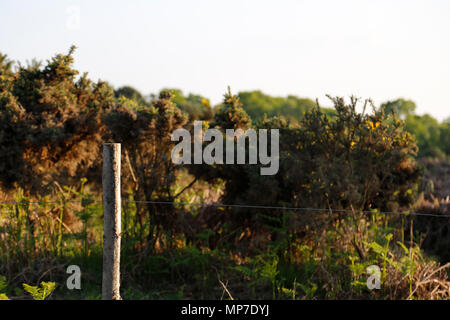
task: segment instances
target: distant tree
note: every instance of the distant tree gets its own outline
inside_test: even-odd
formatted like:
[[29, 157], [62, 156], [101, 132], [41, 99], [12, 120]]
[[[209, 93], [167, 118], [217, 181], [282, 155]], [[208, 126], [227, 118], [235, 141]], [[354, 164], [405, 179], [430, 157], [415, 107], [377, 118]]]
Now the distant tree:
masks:
[[114, 91], [115, 97], [117, 98], [124, 97], [131, 100], [135, 101], [138, 104], [144, 106], [149, 104], [145, 99], [143, 95], [136, 89], [130, 86], [123, 86]]
[[269, 116], [273, 114], [275, 109], [274, 102], [275, 102], [273, 98], [269, 96], [264, 94], [258, 90], [259, 91], [243, 92], [239, 92], [238, 97], [242, 104], [244, 109], [251, 118], [255, 120], [263, 118], [264, 114]]
[[440, 143], [441, 147], [442, 145], [442, 150], [447, 154], [445, 155], [450, 155], [450, 117], [449, 117], [441, 124]]
[[[261, 120], [263, 119], [265, 114], [267, 117], [280, 116], [290, 121], [297, 122], [301, 120], [306, 112], [311, 111], [316, 105], [313, 100], [306, 98], [300, 98], [293, 95], [289, 95], [285, 98], [281, 97], [275, 97], [265, 94], [258, 90], [255, 91], [241, 92], [238, 95], [244, 109], [254, 121]], [[330, 116], [336, 113], [331, 109], [323, 108], [325, 114]]]
[[399, 118], [403, 119], [403, 120], [409, 115], [414, 113], [416, 109], [416, 105], [413, 101], [409, 100], [406, 100], [402, 98], [401, 98], [394, 100], [385, 102], [381, 106], [384, 110], [387, 113], [391, 113], [393, 112], [397, 114]]
[[418, 157], [429, 156], [442, 158], [449, 154], [449, 136], [448, 131], [449, 123], [445, 121], [441, 123], [437, 120], [428, 114], [422, 115], [415, 115], [416, 105], [413, 101], [401, 98], [389, 101], [381, 104], [381, 108], [387, 113], [396, 113], [406, 124], [406, 130], [413, 135], [416, 140], [419, 150]]
[[434, 118], [430, 115], [426, 114], [422, 116], [418, 115], [410, 114], [406, 116], [406, 130], [412, 134], [415, 138], [417, 142], [419, 149], [419, 156], [434, 156], [441, 157], [444, 155], [441, 144], [441, 126], [439, 122]]
[[200, 120], [212, 120], [214, 113], [209, 100], [203, 96], [190, 93], [186, 97], [182, 91], [183, 90], [177, 89], [166, 88], [161, 90], [162, 93], [166, 91], [171, 93], [173, 97], [172, 100], [182, 111], [186, 112], [189, 116], [189, 121]]

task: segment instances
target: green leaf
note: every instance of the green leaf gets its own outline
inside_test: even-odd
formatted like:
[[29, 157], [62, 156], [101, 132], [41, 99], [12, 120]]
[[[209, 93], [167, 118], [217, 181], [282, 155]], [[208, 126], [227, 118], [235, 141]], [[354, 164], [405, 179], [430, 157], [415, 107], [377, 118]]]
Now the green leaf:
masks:
[[7, 287], [6, 278], [5, 276], [0, 276], [0, 292], [5, 291], [3, 290]]
[[34, 300], [45, 300], [53, 291], [55, 287], [55, 283], [53, 282], [41, 282], [41, 288], [40, 288], [36, 286], [31, 286], [27, 284], [23, 284], [24, 289], [30, 294], [31, 294]]
[[405, 253], [405, 254], [409, 254], [409, 250], [404, 244], [399, 241], [396, 243], [402, 247]]
[[380, 255], [384, 256], [385, 249], [382, 246], [375, 242], [371, 242], [369, 245], [372, 250], [376, 253]]
[[33, 299], [37, 300], [41, 300], [39, 298], [40, 296], [38, 287], [34, 286], [31, 286], [27, 284], [23, 284], [24, 290], [30, 294], [32, 295]]

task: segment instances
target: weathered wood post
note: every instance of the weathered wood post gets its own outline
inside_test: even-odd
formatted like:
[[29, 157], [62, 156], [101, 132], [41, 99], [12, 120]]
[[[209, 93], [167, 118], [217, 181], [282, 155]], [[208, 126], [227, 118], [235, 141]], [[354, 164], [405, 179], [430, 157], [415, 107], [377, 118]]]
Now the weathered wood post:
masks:
[[121, 300], [120, 293], [120, 254], [121, 232], [121, 182], [120, 178], [121, 166], [121, 145], [118, 143], [105, 143], [103, 147], [103, 168], [102, 175], [103, 197], [104, 225], [103, 250], [103, 267], [102, 290], [102, 300]]

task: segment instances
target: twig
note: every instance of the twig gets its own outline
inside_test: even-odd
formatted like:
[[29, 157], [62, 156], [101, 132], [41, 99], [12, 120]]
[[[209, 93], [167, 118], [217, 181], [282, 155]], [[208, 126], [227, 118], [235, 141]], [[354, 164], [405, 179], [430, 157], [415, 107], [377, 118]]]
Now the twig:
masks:
[[196, 177], [191, 183], [182, 189], [179, 193], [174, 196], [174, 198], [176, 198], [181, 195], [184, 191], [191, 187], [198, 179]]
[[126, 149], [124, 150], [125, 154], [125, 159], [129, 168], [133, 181], [137, 184], [137, 180], [132, 167], [127, 150]]
[[219, 283], [221, 284], [225, 292], [227, 293], [231, 300], [234, 300], [231, 294], [223, 282], [218, 278]]
[[48, 214], [53, 210], [53, 209], [48, 212], [45, 211], [43, 212], [47, 217], [54, 218], [59, 222], [60, 222], [65, 229], [70, 233], [73, 234], [73, 232], [59, 217], [55, 215], [56, 216], [52, 216]]

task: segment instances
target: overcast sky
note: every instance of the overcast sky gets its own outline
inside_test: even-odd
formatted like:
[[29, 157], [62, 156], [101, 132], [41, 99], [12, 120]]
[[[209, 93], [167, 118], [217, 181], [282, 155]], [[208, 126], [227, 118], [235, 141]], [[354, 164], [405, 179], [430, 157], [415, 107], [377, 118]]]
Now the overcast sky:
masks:
[[411, 0], [368, 1], [306, 0], [285, 1], [239, 0], [140, 1], [136, 0], [121, 1], [1, 0], [0, 5], [0, 52], [5, 53], [12, 59], [24, 62], [33, 58], [46, 60], [56, 53], [67, 52], [72, 43], [77, 46], [75, 67], [80, 71], [88, 71], [91, 78], [106, 80], [116, 87], [130, 84], [145, 94], [154, 93], [164, 87], [174, 87], [209, 97], [213, 103], [219, 103], [229, 84], [233, 92], [258, 89], [268, 94], [283, 96], [290, 94], [319, 100], [324, 105], [329, 105], [325, 94], [348, 96], [352, 94], [362, 98], [372, 98], [376, 104], [400, 97], [416, 101], [418, 114], [428, 113], [441, 120], [450, 116], [450, 0], [415, 1]]

